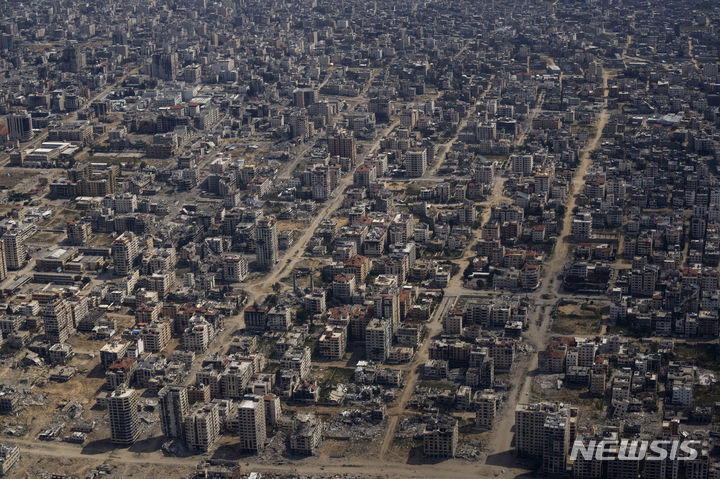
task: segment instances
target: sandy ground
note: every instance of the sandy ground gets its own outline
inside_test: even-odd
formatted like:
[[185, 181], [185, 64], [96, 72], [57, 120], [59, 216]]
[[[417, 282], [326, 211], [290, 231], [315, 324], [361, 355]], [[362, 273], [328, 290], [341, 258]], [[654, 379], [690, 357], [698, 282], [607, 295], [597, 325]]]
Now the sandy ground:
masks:
[[298, 230], [302, 230], [307, 227], [307, 223], [303, 222], [284, 220], [280, 220], [276, 222], [278, 231]]

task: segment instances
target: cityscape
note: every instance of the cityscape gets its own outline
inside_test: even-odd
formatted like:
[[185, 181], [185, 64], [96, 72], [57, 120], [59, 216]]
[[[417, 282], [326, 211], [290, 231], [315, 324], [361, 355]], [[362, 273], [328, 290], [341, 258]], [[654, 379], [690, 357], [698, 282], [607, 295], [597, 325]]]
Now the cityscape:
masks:
[[4, 0], [0, 33], [0, 476], [23, 478], [427, 478], [720, 479], [720, 3], [712, 0], [405, 0], [103, 0]]

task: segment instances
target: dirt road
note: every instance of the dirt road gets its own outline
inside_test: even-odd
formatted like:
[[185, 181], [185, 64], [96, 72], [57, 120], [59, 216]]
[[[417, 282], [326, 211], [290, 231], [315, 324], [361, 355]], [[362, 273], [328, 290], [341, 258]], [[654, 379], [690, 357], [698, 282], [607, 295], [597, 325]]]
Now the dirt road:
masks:
[[[246, 457], [238, 461], [242, 473], [256, 472], [265, 473], [328, 476], [335, 474], [361, 475], [366, 476], [416, 478], [439, 477], [464, 479], [470, 477], [485, 478], [498, 477], [503, 470], [509, 477], [514, 477], [523, 470], [483, 466], [475, 462], [454, 461], [435, 464], [410, 465], [403, 463], [392, 463], [373, 458], [328, 458], [322, 461], [317, 457], [295, 460], [286, 464], [268, 464], [259, 462], [253, 457]], [[119, 466], [142, 466], [147, 471], [155, 471], [159, 473], [169, 466], [184, 467], [194, 470], [201, 458], [200, 456], [181, 457], [168, 457], [159, 452], [140, 453], [127, 449], [84, 451], [77, 446], [60, 442], [44, 442], [41, 446], [29, 441], [13, 440], [8, 442], [21, 446], [22, 455], [39, 458], [55, 458], [65, 463], [76, 464], [81, 468], [95, 467], [104, 463]]]
[[384, 458], [393, 441], [398, 421], [400, 414], [404, 413], [408, 402], [414, 392], [419, 374], [419, 368], [428, 358], [429, 347], [432, 339], [442, 330], [442, 319], [447, 311], [454, 305], [457, 297], [445, 296], [434, 312], [432, 317], [427, 326], [427, 335], [411, 364], [410, 371], [404, 387], [397, 401], [396, 406], [388, 410], [390, 418], [380, 450], [380, 459]]
[[[547, 313], [548, 308], [560, 297], [560, 282], [549, 281], [561, 273], [567, 258], [572, 217], [576, 202], [576, 196], [581, 190], [584, 184], [584, 178], [592, 162], [591, 156], [598, 146], [609, 117], [607, 109], [607, 87], [609, 76], [608, 71], [603, 71], [603, 86], [605, 90], [605, 99], [597, 121], [595, 134], [582, 150], [579, 164], [572, 179], [569, 199], [567, 204], [561, 233], [557, 240], [554, 253], [545, 267], [543, 285], [537, 290], [529, 295], [535, 307], [534, 314], [529, 320], [529, 328], [525, 335], [526, 341], [534, 346], [536, 350], [540, 350], [547, 344], [550, 334], [550, 322]], [[515, 377], [523, 379], [515, 382], [508, 398], [508, 402], [503, 405], [503, 411], [500, 421], [496, 424], [488, 455], [497, 458], [495, 465], [512, 465], [515, 456], [511, 454], [514, 433], [512, 431], [515, 421], [515, 408], [520, 400], [528, 396], [532, 383], [532, 377], [529, 373], [537, 369], [538, 358], [536, 352], [530, 361], [524, 365]]]

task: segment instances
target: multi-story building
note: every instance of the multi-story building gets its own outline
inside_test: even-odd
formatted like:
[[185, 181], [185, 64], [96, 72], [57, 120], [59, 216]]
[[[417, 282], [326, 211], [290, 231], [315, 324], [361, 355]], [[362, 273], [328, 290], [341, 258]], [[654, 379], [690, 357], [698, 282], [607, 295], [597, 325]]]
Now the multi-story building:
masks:
[[395, 288], [391, 287], [389, 288], [385, 288], [385, 292], [380, 294], [374, 298], [375, 306], [375, 317], [390, 321], [391, 335], [399, 328], [400, 318], [399, 291]]
[[64, 71], [77, 73], [86, 66], [86, 57], [85, 53], [77, 42], [74, 41], [67, 44], [63, 50], [61, 60], [62, 58], [62, 67]]
[[475, 181], [483, 185], [489, 185], [493, 184], [495, 176], [495, 170], [496, 162], [485, 162], [477, 166], [475, 171], [474, 178]]
[[406, 173], [408, 177], [414, 178], [423, 176], [427, 167], [427, 152], [425, 147], [411, 147], [406, 154]]
[[564, 474], [566, 471], [567, 454], [569, 445], [570, 421], [567, 409], [560, 409], [559, 411], [548, 413], [543, 426], [544, 433], [543, 452], [542, 460], [543, 462], [543, 472], [548, 475], [553, 475]]
[[533, 155], [529, 154], [523, 155], [511, 155], [510, 159], [512, 171], [515, 173], [519, 173], [523, 175], [529, 175], [532, 173], [534, 160]]
[[92, 142], [93, 138], [93, 126], [87, 121], [70, 121], [50, 127], [48, 130], [48, 140], [56, 142], [67, 142], [79, 145], [86, 145]]
[[317, 201], [324, 201], [328, 199], [332, 190], [331, 179], [332, 173], [328, 168], [321, 167], [313, 169], [310, 176], [310, 181], [312, 192], [312, 198]]
[[[586, 459], [582, 454], [578, 454], [574, 460], [572, 466], [574, 479], [603, 479], [603, 461], [596, 458], [594, 453], [592, 457]], [[591, 440], [598, 443], [604, 439], [602, 436], [598, 437], [594, 435], [582, 435], [577, 440], [583, 442], [586, 448]], [[647, 461], [650, 462], [656, 462], [663, 465], [665, 461]], [[665, 478], [664, 474], [658, 477]]]
[[217, 396], [233, 399], [238, 399], [242, 397], [252, 377], [254, 370], [252, 363], [245, 361], [240, 362], [231, 362], [219, 376], [219, 390]]
[[322, 422], [313, 414], [303, 414], [295, 417], [293, 423], [293, 430], [290, 436], [290, 449], [294, 454], [313, 455], [320, 444], [322, 439]]
[[449, 314], [443, 318], [443, 330], [445, 334], [452, 335], [461, 335], [463, 327], [463, 316], [459, 314]]
[[78, 246], [85, 245], [89, 239], [91, 234], [91, 226], [89, 223], [82, 221], [69, 221], [67, 224], [66, 229], [68, 240], [70, 244]]
[[116, 361], [125, 357], [129, 346], [129, 342], [115, 341], [104, 345], [100, 350], [100, 357], [101, 363], [104, 368], [107, 368]]
[[561, 403], [539, 403], [537, 404], [520, 404], [516, 407], [515, 416], [516, 421], [515, 424], [516, 429], [515, 436], [516, 449], [518, 456], [525, 457], [542, 458], [545, 451], [546, 433], [545, 429], [546, 419], [552, 414], [558, 413], [566, 409]]
[[137, 324], [148, 324], [156, 322], [160, 317], [162, 310], [162, 303], [156, 302], [149, 302], [151, 303], [138, 304], [135, 309], [135, 318]]
[[133, 232], [126, 231], [116, 238], [112, 244], [112, 254], [115, 274], [119, 276], [127, 276], [132, 270], [133, 264], [139, 253], [139, 242], [137, 237]]
[[289, 123], [291, 134], [293, 138], [298, 138], [304, 141], [312, 135], [313, 131], [312, 125], [310, 124], [306, 111], [298, 112], [292, 114], [289, 119]]
[[187, 388], [180, 386], [165, 386], [159, 391], [158, 396], [160, 419], [163, 435], [167, 438], [185, 438], [184, 429], [185, 421], [189, 413], [189, 405]]
[[306, 378], [310, 372], [311, 362], [311, 351], [309, 347], [294, 347], [286, 350], [281, 359], [281, 368], [293, 370], [298, 374], [300, 378]]
[[2, 237], [2, 239], [6, 268], [10, 270], [17, 270], [22, 268], [25, 262], [26, 252], [25, 242], [22, 235], [18, 232], [14, 231], [6, 232]]
[[266, 438], [266, 429], [265, 406], [263, 396], [249, 395], [244, 397], [238, 408], [238, 435], [240, 439], [239, 449], [256, 453], [263, 449]]
[[253, 304], [246, 307], [244, 311], [244, 320], [246, 329], [253, 331], [262, 331], [266, 328], [267, 322], [267, 316], [268, 312], [267, 308], [254, 304]]
[[323, 314], [326, 310], [326, 291], [322, 289], [318, 289], [314, 291], [305, 295], [303, 302], [304, 310], [308, 313], [312, 315]]
[[486, 429], [491, 429], [494, 421], [497, 410], [497, 398], [491, 389], [489, 392], [481, 392], [477, 394], [475, 398], [476, 412], [476, 424], [479, 428]]
[[[610, 443], [602, 457], [609, 457], [612, 459], [603, 461], [604, 469], [604, 473], [603, 477], [610, 479], [630, 478], [641, 477], [646, 478], [645, 474], [641, 475], [642, 461], [639, 456], [630, 455], [622, 460], [612, 460], [621, 454], [619, 443]], [[681, 477], [685, 479], [698, 479], [707, 477], [707, 470], [704, 475], [694, 476], [686, 469], [683, 476], [673, 475], [673, 471], [666, 469], [666, 478]], [[605, 433], [605, 441], [617, 441], [621, 439], [620, 435], [615, 431]], [[646, 464], [653, 461], [644, 461]], [[653, 466], [650, 466], [651, 471]]]
[[586, 341], [578, 346], [578, 366], [587, 367], [592, 367], [594, 363], [596, 350], [597, 349], [596, 344], [592, 341]]
[[435, 416], [430, 422], [426, 424], [423, 433], [423, 452], [426, 457], [445, 458], [451, 458], [455, 457], [458, 441], [458, 423], [455, 418], [448, 416]]
[[380, 361], [382, 362], [387, 360], [390, 351], [392, 338], [391, 323], [389, 320], [373, 318], [367, 325], [365, 329], [366, 357], [369, 360]]
[[0, 282], [4, 281], [7, 277], [8, 270], [6, 261], [4, 243], [3, 241], [0, 241]]
[[349, 303], [355, 293], [355, 288], [356, 284], [355, 275], [351, 273], [343, 273], [335, 276], [332, 286], [332, 296]]
[[148, 289], [151, 291], [157, 292], [159, 298], [164, 299], [170, 291], [170, 290], [173, 285], [175, 280], [175, 276], [174, 272], [168, 271], [157, 272], [147, 277], [147, 281]]
[[350, 159], [352, 164], [354, 164], [356, 159], [356, 140], [351, 132], [340, 131], [335, 134], [328, 136], [327, 140], [328, 142], [328, 149], [331, 156], [338, 156]]
[[318, 101], [319, 93], [317, 89], [313, 88], [299, 88], [293, 91], [294, 103], [295, 106], [301, 108], [306, 108], [314, 104]]
[[272, 269], [278, 260], [278, 242], [277, 227], [275, 218], [271, 217], [262, 219], [257, 222], [255, 231], [256, 249], [256, 259], [258, 266], [263, 269]]
[[247, 277], [248, 271], [248, 262], [243, 256], [237, 255], [231, 255], [223, 258], [223, 281], [231, 283], [238, 283], [243, 281]]
[[148, 352], [155, 353], [161, 352], [169, 344], [171, 337], [171, 331], [172, 327], [170, 322], [166, 320], [157, 320], [143, 327], [140, 332], [140, 336], [144, 343], [144, 347]]
[[319, 339], [318, 344], [320, 355], [324, 358], [333, 361], [337, 361], [342, 359], [346, 351], [347, 341], [347, 329], [339, 326], [326, 326], [326, 329]]
[[120, 388], [110, 394], [108, 398], [108, 406], [111, 434], [111, 439], [114, 444], [121, 446], [128, 446], [134, 443], [140, 433], [138, 411], [138, 397], [137, 392], [133, 389], [126, 389]]
[[219, 407], [217, 403], [212, 402], [199, 405], [189, 413], [185, 420], [184, 426], [185, 434], [185, 441], [188, 448], [195, 451], [202, 451], [207, 452], [214, 446], [220, 435], [220, 422]]
[[14, 113], [6, 116], [9, 139], [12, 141], [16, 140], [27, 141], [31, 140], [33, 136], [33, 124], [31, 116], [26, 110], [22, 112]]
[[45, 335], [48, 341], [52, 343], [64, 343], [69, 337], [73, 330], [71, 311], [69, 303], [63, 299], [57, 299], [46, 304], [43, 310], [43, 318], [45, 331]]
[[185, 350], [197, 352], [202, 352], [206, 351], [214, 337], [215, 333], [213, 325], [201, 317], [195, 317], [190, 322], [188, 326], [183, 333], [182, 340], [182, 345]]
[[366, 163], [361, 163], [355, 170], [353, 178], [353, 185], [356, 187], [363, 187], [368, 188], [375, 180], [377, 175], [377, 171], [374, 165], [370, 165]]
[[178, 73], [178, 58], [177, 53], [158, 52], [152, 55], [151, 72], [151, 77], [163, 80], [170, 81], [175, 79]]

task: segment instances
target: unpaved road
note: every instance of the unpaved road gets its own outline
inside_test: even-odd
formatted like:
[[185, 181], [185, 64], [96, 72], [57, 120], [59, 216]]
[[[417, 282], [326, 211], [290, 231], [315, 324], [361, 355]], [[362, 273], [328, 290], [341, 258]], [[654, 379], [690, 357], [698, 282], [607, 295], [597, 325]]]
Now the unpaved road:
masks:
[[[579, 164], [572, 179], [570, 195], [566, 207], [562, 230], [557, 240], [554, 253], [546, 265], [542, 286], [536, 291], [528, 295], [535, 306], [534, 314], [529, 318], [529, 327], [524, 339], [539, 351], [547, 344], [550, 334], [550, 323], [548, 315], [544, 314], [549, 306], [553, 304], [562, 296], [559, 290], [561, 284], [558, 280], [551, 284], [550, 280], [561, 273], [567, 258], [573, 213], [576, 203], [576, 196], [581, 190], [584, 184], [584, 178], [592, 162], [591, 156], [600, 143], [603, 130], [609, 119], [607, 108], [607, 85], [610, 73], [603, 70], [603, 86], [605, 90], [605, 98], [603, 107], [598, 116], [595, 134], [582, 150]], [[537, 353], [534, 353], [531, 360], [523, 366], [514, 383], [507, 402], [503, 407], [502, 416], [494, 428], [488, 456], [495, 456], [497, 465], [512, 465], [515, 459], [512, 453], [513, 427], [515, 423], [515, 408], [522, 398], [526, 398], [531, 388], [532, 378], [528, 373], [537, 369], [538, 361]], [[550, 295], [552, 299], [541, 299], [545, 295]]]

